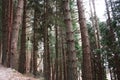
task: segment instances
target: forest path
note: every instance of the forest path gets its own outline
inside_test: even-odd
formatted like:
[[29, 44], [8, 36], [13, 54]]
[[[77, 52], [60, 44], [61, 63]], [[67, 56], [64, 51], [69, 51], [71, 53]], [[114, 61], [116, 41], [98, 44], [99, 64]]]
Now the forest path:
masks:
[[15, 70], [10, 68], [6, 68], [1, 65], [0, 66], [0, 80], [39, 80], [31, 77], [25, 76]]

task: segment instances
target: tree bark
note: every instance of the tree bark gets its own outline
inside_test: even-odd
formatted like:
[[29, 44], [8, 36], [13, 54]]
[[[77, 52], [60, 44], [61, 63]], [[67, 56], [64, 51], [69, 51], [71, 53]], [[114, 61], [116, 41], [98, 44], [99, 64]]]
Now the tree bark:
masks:
[[69, 2], [71, 0], [64, 0], [63, 3], [64, 9], [63, 13], [64, 11], [64, 20], [66, 27], [65, 31], [66, 29], [66, 33], [67, 37], [66, 35], [67, 41], [67, 80], [77, 80], [78, 79], [77, 70], [77, 63], [76, 65], [77, 61], [75, 47], [74, 38], [72, 26], [71, 16]]
[[56, 25], [55, 27], [56, 39], [55, 47], [56, 53], [55, 64], [56, 64], [55, 68], [56, 74], [56, 80], [59, 80], [59, 76], [58, 78], [59, 74], [59, 69], [58, 71], [59, 63], [59, 58], [58, 60], [59, 56], [58, 53], [59, 55], [58, 44], [58, 27], [60, 27]]
[[[115, 43], [116, 40], [114, 39], [116, 38], [114, 32], [115, 34], [113, 26], [111, 25], [112, 21], [111, 20], [110, 13], [107, 0], [105, 0], [106, 5], [107, 17], [108, 17], [107, 24], [108, 27], [110, 32], [109, 37], [112, 43], [112, 44], [108, 46], [111, 48], [111, 49], [114, 55], [115, 71], [116, 76], [117, 74], [117, 79], [120, 80], [120, 67], [119, 69], [120, 66], [118, 53], [120, 52], [116, 53], [116, 49], [117, 45]], [[110, 2], [112, 13], [114, 19], [113, 5], [112, 0], [109, 0]], [[115, 27], [115, 26], [114, 25], [114, 27]]]
[[44, 29], [43, 27], [44, 30], [44, 34], [43, 32], [44, 38], [44, 52], [43, 56], [44, 56], [43, 60], [44, 68], [44, 74], [45, 80], [50, 80], [51, 78], [51, 74], [50, 76], [51, 71], [50, 66], [50, 58], [49, 45], [48, 32], [48, 24], [49, 26], [48, 19], [48, 12], [49, 4], [48, 6], [49, 2], [48, 4], [49, 1], [48, 0], [44, 0]]
[[2, 40], [0, 40], [0, 63], [3, 61], [1, 60], [2, 58]]
[[21, 48], [19, 58], [19, 62], [18, 71], [22, 73], [26, 73], [26, 0], [24, 0], [24, 7], [23, 16], [22, 27], [21, 40]]
[[13, 25], [11, 37], [11, 47], [10, 52], [11, 50], [10, 57], [10, 66], [11, 68], [15, 68], [16, 70], [17, 60], [16, 58], [18, 53], [17, 51], [17, 47], [18, 39], [19, 31], [21, 24], [22, 20], [21, 22], [22, 18], [23, 10], [24, 0], [18, 0], [17, 12], [16, 13]]
[[37, 57], [38, 45], [37, 34], [36, 29], [37, 31], [37, 10], [35, 6], [34, 15], [34, 26], [33, 30], [34, 28], [33, 39], [33, 74], [36, 75], [37, 73]]
[[8, 38], [7, 33], [7, 19], [8, 21], [7, 17], [8, 11], [7, 13], [8, 9], [8, 6], [7, 8], [8, 4], [7, 2], [9, 1], [5, 0], [2, 0], [2, 65], [5, 65], [7, 57], [7, 36]]
[[3, 25], [2, 29], [3, 33], [2, 31], [2, 39], [3, 37], [2, 42], [2, 46], [3, 44], [2, 49], [2, 64], [5, 66], [10, 67], [10, 61], [9, 63], [10, 59], [10, 47], [11, 35], [11, 31], [13, 20], [13, 1], [12, 0], [8, 0], [4, 1], [6, 0], [1, 1], [5, 4], [2, 5], [3, 10], [2, 17], [3, 15], [2, 19], [3, 17], [2, 22], [3, 20], [2, 24], [3, 22], [2, 27]]
[[61, 35], [62, 39], [62, 51], [63, 59], [62, 57], [63, 61], [63, 74], [64, 72], [63, 77], [64, 79], [62, 80], [67, 80], [67, 62], [66, 64], [67, 60], [66, 57], [67, 59], [66, 54], [66, 49], [65, 44], [66, 46], [65, 42], [66, 44], [66, 39], [63, 27], [62, 29], [62, 37]]
[[[100, 33], [99, 26], [96, 13], [95, 0], [92, 0], [93, 10], [93, 23], [94, 21], [93, 25], [94, 29], [94, 34], [96, 35], [94, 35], [96, 39], [95, 40], [96, 46], [96, 50], [101, 50], [99, 49], [101, 49], [100, 38]], [[101, 51], [97, 51], [99, 52], [96, 52], [97, 60], [97, 64], [96, 62], [97, 66], [95, 67], [99, 70], [97, 70], [97, 74], [98, 78], [97, 76], [98, 80], [104, 80], [104, 75], [105, 77], [104, 73], [104, 69], [102, 64], [102, 60], [101, 56], [102, 56], [100, 52]], [[99, 68], [97, 68], [97, 67], [98, 67]]]
[[83, 6], [83, 4], [82, 0], [77, 0], [78, 10], [79, 17], [79, 21], [81, 33], [82, 43], [83, 55], [83, 59], [82, 74], [82, 79], [85, 80], [92, 80], [92, 71], [91, 68], [92, 70], [91, 65], [90, 48], [90, 44], [89, 41], [87, 28], [85, 18]]

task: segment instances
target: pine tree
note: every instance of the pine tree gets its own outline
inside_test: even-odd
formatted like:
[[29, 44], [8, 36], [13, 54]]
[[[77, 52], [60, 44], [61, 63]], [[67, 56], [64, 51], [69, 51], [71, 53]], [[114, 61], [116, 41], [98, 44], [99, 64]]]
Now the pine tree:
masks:
[[89, 42], [87, 28], [85, 18], [84, 9], [83, 8], [83, 4], [82, 0], [77, 0], [78, 11], [79, 17], [79, 21], [81, 33], [82, 42], [83, 56], [82, 72], [82, 79], [85, 80], [92, 80], [92, 71], [91, 68], [92, 70], [91, 63], [90, 48], [90, 43]]
[[11, 68], [15, 68], [16, 70], [17, 61], [16, 63], [17, 59], [16, 60], [17, 56], [17, 53], [18, 55], [17, 48], [18, 38], [19, 30], [21, 25], [22, 19], [23, 10], [24, 0], [18, 0], [18, 3], [17, 10], [13, 24], [13, 26], [11, 36], [11, 45], [10, 49], [11, 47], [10, 52], [10, 66]]
[[66, 37], [67, 41], [66, 39], [67, 43], [67, 80], [77, 80], [78, 78], [77, 71], [77, 67], [76, 60], [77, 62], [76, 57], [75, 46], [74, 39], [73, 30], [71, 18], [70, 5], [69, 4], [70, 0], [65, 0], [63, 1], [64, 9], [64, 20], [66, 27], [66, 34], [67, 36]]
[[21, 38], [21, 48], [19, 56], [19, 61], [18, 64], [19, 62], [18, 71], [22, 73], [26, 73], [26, 9], [27, 3], [26, 5], [27, 0], [24, 0], [24, 5], [23, 18], [22, 25]]

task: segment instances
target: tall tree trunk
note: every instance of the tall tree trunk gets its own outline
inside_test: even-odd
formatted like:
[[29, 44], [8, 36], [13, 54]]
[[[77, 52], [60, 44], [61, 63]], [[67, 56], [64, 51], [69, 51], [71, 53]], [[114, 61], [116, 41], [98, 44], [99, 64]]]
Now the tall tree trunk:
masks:
[[81, 79], [86, 80], [92, 80], [92, 72], [91, 68], [92, 70], [91, 64], [90, 49], [90, 43], [89, 42], [87, 28], [85, 18], [83, 6], [83, 4], [82, 0], [77, 0], [78, 10], [79, 17], [79, 21], [81, 33], [82, 42], [83, 56], [83, 63], [82, 72], [82, 76], [83, 78]]
[[89, 0], [89, 4], [91, 16], [91, 20], [94, 33], [95, 43], [95, 45], [91, 44], [93, 43], [89, 44], [92, 46], [90, 46], [92, 51], [91, 50], [92, 54], [91, 52], [92, 64], [92, 76], [93, 80], [96, 80], [97, 78], [96, 73], [97, 75], [96, 70], [96, 66], [95, 55], [94, 50], [96, 47], [97, 45], [98, 47], [97, 38], [95, 26], [94, 23], [95, 25], [94, 21], [95, 23], [94, 19], [92, 7], [91, 2], [91, 0]]
[[78, 79], [77, 70], [77, 63], [76, 65], [77, 61], [76, 58], [77, 60], [76, 55], [75, 48], [74, 37], [73, 33], [72, 24], [71, 17], [70, 8], [69, 4], [70, 0], [65, 0], [63, 1], [64, 9], [64, 20], [66, 27], [66, 33], [67, 37], [66, 35], [67, 41], [67, 56], [68, 54], [67, 59], [67, 80], [77, 80]]
[[7, 57], [7, 36], [8, 38], [7, 33], [7, 22], [8, 18], [7, 20], [8, 11], [7, 13], [8, 9], [8, 1], [6, 0], [2, 0], [2, 64], [5, 65]]
[[45, 13], [44, 18], [44, 34], [43, 32], [44, 38], [44, 55], [43, 53], [44, 59], [43, 58], [44, 64], [44, 76], [45, 80], [50, 80], [51, 78], [50, 72], [51, 74], [50, 65], [50, 58], [49, 47], [48, 34], [48, 24], [49, 26], [48, 19], [48, 14], [49, 2], [48, 4], [49, 1], [48, 0], [44, 0], [44, 15]]
[[59, 31], [59, 35], [60, 37], [59, 42], [60, 54], [60, 74], [59, 79], [62, 80], [63, 80], [63, 54], [62, 51], [63, 53], [62, 49], [63, 51], [62, 46], [63, 48], [62, 43], [62, 36], [61, 38], [62, 34], [62, 28], [60, 26]]
[[7, 46], [8, 44], [7, 48], [8, 46], [7, 50], [8, 48], [7, 52], [8, 50], [7, 55], [7, 67], [10, 67], [10, 55], [11, 41], [11, 34], [13, 23], [13, 0], [9, 0], [9, 11], [8, 15], [9, 13], [8, 20], [9, 20], [8, 23], [8, 35], [7, 33], [8, 37]]
[[[96, 42], [96, 49], [98, 50], [102, 49], [101, 48], [100, 39], [100, 33], [99, 26], [96, 13], [95, 0], [92, 0], [93, 9], [94, 15], [93, 17], [95, 18], [93, 18], [95, 23], [93, 24], [94, 26], [95, 37], [96, 39], [95, 38]], [[95, 67], [98, 67], [97, 74], [98, 78], [97, 76], [98, 80], [104, 80], [104, 69], [102, 64], [102, 60], [101, 56], [102, 56], [99, 50], [97, 54], [97, 52], [96, 51], [97, 59], [97, 66]]]
[[[119, 69], [120, 65], [119, 60], [118, 53], [116, 53], [116, 48], [114, 48], [118, 45], [115, 45], [115, 36], [113, 26], [110, 24], [112, 23], [111, 20], [110, 13], [107, 0], [105, 0], [106, 5], [107, 17], [108, 17], [107, 24], [110, 29], [110, 40], [112, 41], [112, 45], [111, 43], [110, 47], [112, 50], [114, 54], [114, 58], [115, 66], [116, 70], [115, 68], [115, 73], [117, 76], [118, 80], [120, 80], [120, 67]], [[112, 1], [113, 0], [109, 0], [110, 2], [111, 7], [112, 11], [113, 19], [114, 17], [113, 6]]]
[[67, 61], [66, 57], [67, 59], [66, 54], [66, 49], [65, 45], [66, 41], [65, 38], [66, 40], [64, 30], [62, 27], [62, 37], [61, 35], [62, 39], [62, 51], [63, 55], [62, 53], [63, 57], [62, 60], [63, 58], [63, 76], [64, 80], [67, 80], [67, 66], [66, 59]]
[[18, 71], [22, 73], [26, 73], [26, 0], [24, 0], [24, 7], [23, 16], [22, 27], [21, 40], [21, 48], [19, 58], [19, 64]]
[[24, 0], [18, 0], [17, 13], [16, 11], [15, 19], [13, 25], [11, 37], [11, 50], [10, 48], [11, 53], [9, 54], [11, 54], [10, 59], [10, 66], [11, 68], [15, 68], [16, 70], [17, 60], [16, 58], [18, 53], [17, 51], [17, 47], [18, 39], [19, 31], [21, 24], [22, 17], [23, 11]]
[[[108, 3], [107, 0], [105, 0], [106, 10], [107, 11], [107, 17], [109, 18], [107, 19], [107, 26], [109, 28], [111, 27], [111, 18], [110, 18], [110, 11], [109, 11], [109, 6], [108, 6]], [[113, 73], [111, 68], [110, 65], [108, 65], [108, 67], [110, 72], [110, 77], [111, 77], [111, 80], [113, 80]], [[107, 55], [107, 60], [109, 56]], [[109, 64], [109, 63], [108, 64]]]
[[114, 57], [115, 65], [115, 69], [116, 67], [115, 71], [117, 79], [118, 80], [120, 80], [120, 67], [119, 58], [119, 54], [117, 53], [115, 53]]
[[52, 78], [50, 79], [55, 80], [55, 67], [56, 65], [53, 60], [52, 67], [52, 71], [51, 69], [52, 74]]
[[[3, 5], [2, 6], [2, 45], [3, 43], [2, 50], [2, 63], [4, 66], [8, 66], [6, 65], [7, 55], [7, 50], [8, 46], [7, 48], [8, 44], [7, 46], [8, 34], [7, 36], [8, 28], [8, 11], [9, 13], [8, 8], [9, 4], [8, 0], [4, 1], [4, 0], [2, 1], [2, 5], [3, 3], [5, 4]], [[6, 6], [5, 7], [5, 5], [6, 5]]]
[[60, 27], [56, 25], [55, 28], [56, 38], [56, 42], [55, 46], [56, 54], [55, 64], [56, 64], [55, 68], [56, 72], [56, 80], [59, 80], [58, 73], [59, 75], [58, 65], [59, 67], [59, 63], [58, 59], [59, 61], [58, 57], [59, 58], [58, 54], [59, 54], [58, 50], [59, 52], [58, 47], [58, 27]]
[[36, 75], [37, 71], [37, 57], [38, 45], [37, 34], [36, 29], [37, 31], [37, 10], [35, 6], [34, 17], [34, 26], [33, 30], [34, 28], [33, 39], [33, 74]]
[[44, 27], [44, 74], [45, 80], [50, 80], [50, 57], [49, 50], [48, 45], [49, 47], [48, 38], [48, 29], [46, 24]]
[[3, 3], [5, 4], [2, 5], [3, 9], [3, 13], [2, 14], [3, 18], [2, 22], [3, 20], [3, 24], [2, 27], [3, 25], [2, 32], [3, 30], [2, 34], [3, 32], [2, 37], [3, 39], [2, 44], [3, 42], [2, 51], [2, 64], [5, 66], [9, 67], [10, 65], [10, 61], [9, 63], [10, 59], [10, 47], [11, 35], [11, 31], [13, 20], [13, 1], [11, 0], [6, 0], [6, 2], [3, 0]]
[[0, 63], [2, 63], [2, 39], [1, 41], [2, 37], [0, 40]]
[[[59, 32], [60, 28], [58, 24], [58, 21], [56, 19], [55, 24], [55, 36], [56, 40], [55, 47], [56, 56], [55, 61], [56, 67], [55, 65], [56, 76], [56, 80], [61, 80], [60, 77], [60, 49], [59, 44], [60, 46], [60, 39], [59, 41], [60, 37], [60, 33], [59, 35], [60, 31]], [[56, 13], [58, 13], [58, 4], [59, 6], [58, 1], [56, 1], [56, 12], [55, 17], [58, 18], [60, 16]]]

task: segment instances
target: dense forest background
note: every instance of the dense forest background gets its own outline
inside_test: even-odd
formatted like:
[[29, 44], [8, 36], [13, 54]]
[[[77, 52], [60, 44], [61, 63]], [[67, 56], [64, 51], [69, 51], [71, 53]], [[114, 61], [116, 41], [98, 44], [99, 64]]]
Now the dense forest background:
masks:
[[33, 75], [38, 78], [40, 77], [44, 77], [44, 80], [120, 80], [120, 0], [105, 0], [106, 9], [105, 13], [106, 17], [106, 20], [101, 22], [97, 16], [96, 11], [96, 0], [88, 0], [89, 4], [89, 13], [90, 15], [89, 20], [86, 20], [85, 13], [85, 9], [83, 4], [85, 0], [0, 0], [0, 58], [1, 64], [5, 66], [5, 67], [9, 67], [18, 71], [23, 74], [29, 74]]

